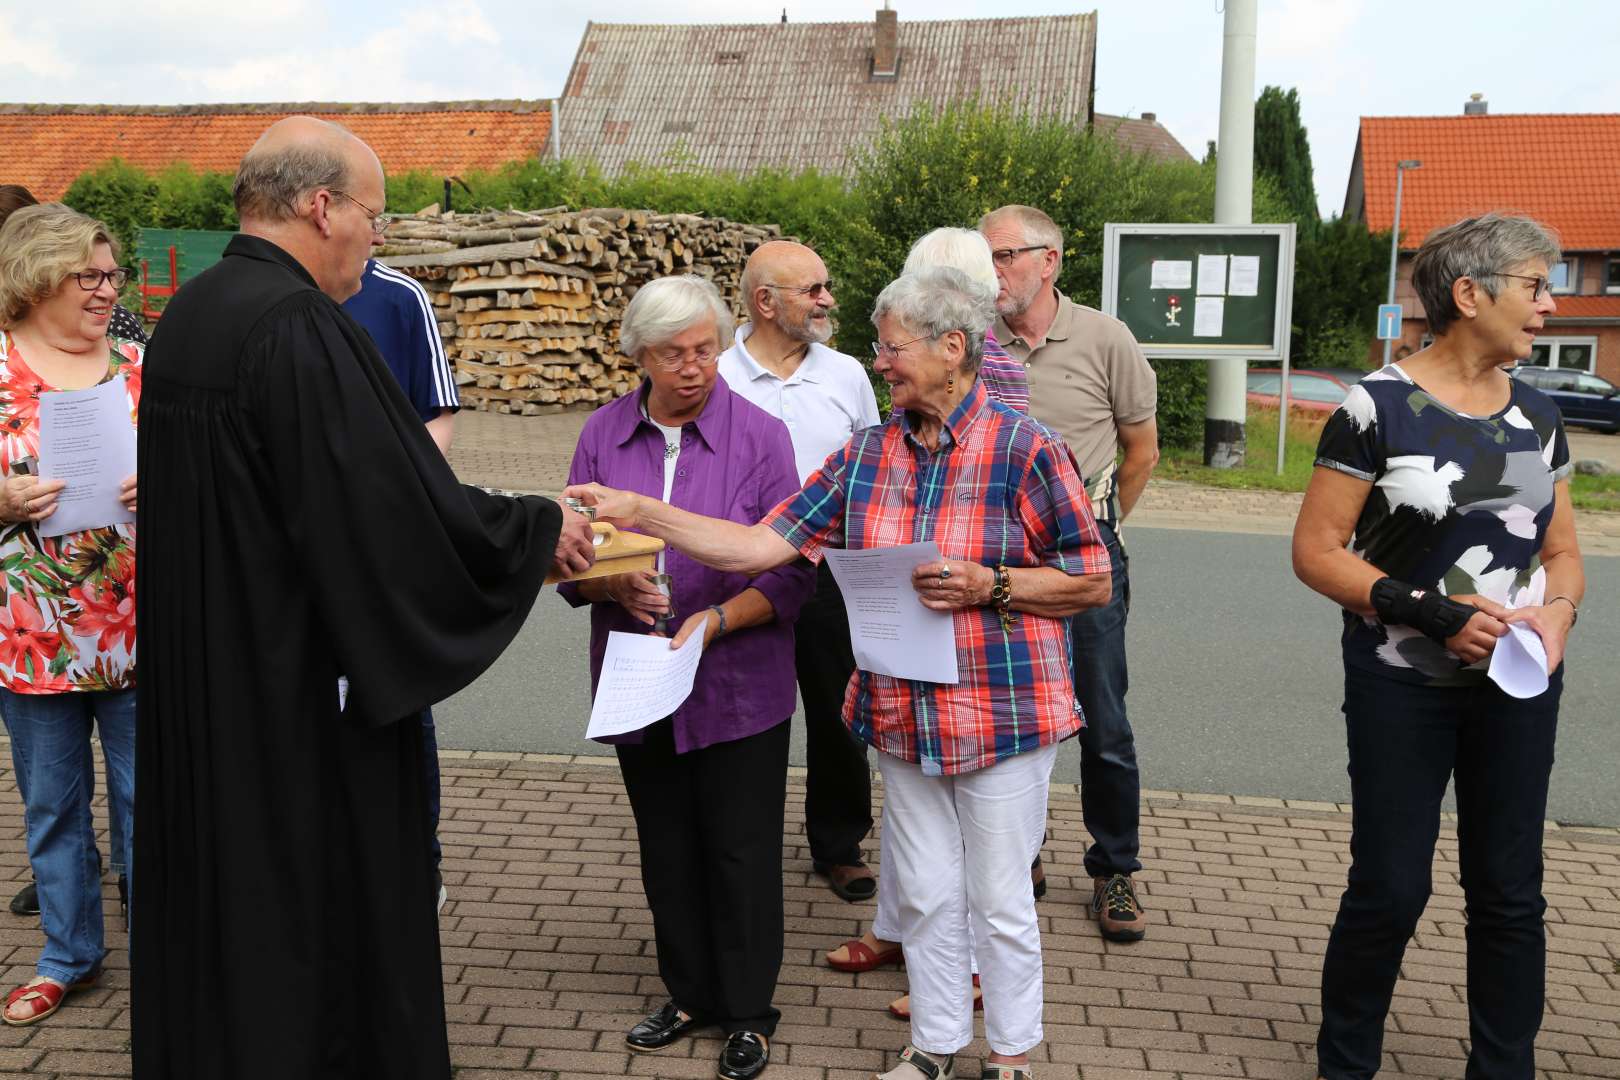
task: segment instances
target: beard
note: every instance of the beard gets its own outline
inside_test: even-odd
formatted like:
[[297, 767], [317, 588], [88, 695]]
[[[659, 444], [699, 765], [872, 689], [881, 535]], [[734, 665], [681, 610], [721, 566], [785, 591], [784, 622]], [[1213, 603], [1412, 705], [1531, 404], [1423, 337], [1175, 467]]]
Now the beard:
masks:
[[1025, 313], [1029, 308], [1038, 293], [1038, 289], [1025, 297], [1020, 297], [1009, 291], [1005, 299], [998, 298], [996, 305], [997, 314], [1004, 319], [1015, 318]]
[[807, 312], [803, 317], [796, 321], [784, 319], [781, 324], [782, 332], [793, 341], [809, 344], [822, 344], [830, 339], [836, 328], [831, 315], [816, 316], [813, 312]]

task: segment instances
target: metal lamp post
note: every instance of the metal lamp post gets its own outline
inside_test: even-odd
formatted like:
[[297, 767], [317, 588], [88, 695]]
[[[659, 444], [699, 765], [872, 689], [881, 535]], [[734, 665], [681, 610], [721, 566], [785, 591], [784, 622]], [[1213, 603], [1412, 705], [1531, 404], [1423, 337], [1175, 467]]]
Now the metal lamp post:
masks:
[[[1395, 197], [1391, 247], [1390, 265], [1386, 303], [1393, 304], [1395, 299], [1404, 171], [1420, 168], [1423, 163], [1419, 160], [1403, 160], [1396, 163], [1397, 173], [1397, 185]], [[1383, 344], [1383, 366], [1388, 366], [1391, 362], [1392, 341], [1386, 337]]]

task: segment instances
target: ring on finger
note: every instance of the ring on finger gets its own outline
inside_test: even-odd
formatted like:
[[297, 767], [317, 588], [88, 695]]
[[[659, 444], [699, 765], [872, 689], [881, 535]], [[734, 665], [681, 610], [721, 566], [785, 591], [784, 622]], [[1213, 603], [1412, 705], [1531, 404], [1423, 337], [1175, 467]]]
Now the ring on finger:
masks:
[[948, 565], [943, 565], [939, 573], [939, 578], [942, 580], [946, 580], [950, 578], [951, 572]]

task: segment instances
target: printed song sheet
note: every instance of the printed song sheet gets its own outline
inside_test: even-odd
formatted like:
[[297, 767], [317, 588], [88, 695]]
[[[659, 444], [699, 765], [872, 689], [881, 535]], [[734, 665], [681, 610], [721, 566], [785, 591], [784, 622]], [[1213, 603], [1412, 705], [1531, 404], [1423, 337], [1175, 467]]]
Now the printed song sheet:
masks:
[[51, 392], [39, 394], [39, 472], [42, 479], [62, 479], [67, 485], [57, 496], [57, 510], [38, 524], [41, 537], [55, 537], [71, 532], [135, 521], [135, 515], [118, 500], [121, 482], [136, 472], [136, 440], [124, 378], [120, 375], [86, 390]]
[[1223, 296], [1226, 292], [1227, 255], [1202, 255], [1198, 255], [1198, 272], [1197, 295]]
[[1251, 297], [1257, 296], [1260, 272], [1260, 256], [1232, 255], [1230, 259], [1230, 273], [1227, 295]]
[[1151, 289], [1186, 289], [1192, 287], [1192, 262], [1188, 260], [1154, 260], [1151, 264]]
[[696, 632], [678, 649], [671, 649], [669, 638], [613, 631], [609, 634], [586, 737], [594, 739], [637, 731], [673, 713], [690, 696], [703, 649], [703, 633]]
[[942, 559], [936, 543], [926, 542], [887, 548], [852, 550], [829, 549], [824, 553], [845, 600], [854, 655], [860, 669], [889, 676], [954, 685], [959, 681], [953, 615], [924, 607], [910, 581], [914, 567]]
[[1195, 301], [1194, 324], [1193, 336], [1198, 337], [1218, 337], [1222, 335], [1224, 324], [1224, 297], [1197, 296]]
[[1498, 639], [1492, 651], [1488, 669], [1488, 677], [1510, 696], [1521, 699], [1536, 697], [1546, 691], [1549, 685], [1548, 658], [1540, 635], [1532, 628], [1522, 623], [1508, 623], [1508, 635]]

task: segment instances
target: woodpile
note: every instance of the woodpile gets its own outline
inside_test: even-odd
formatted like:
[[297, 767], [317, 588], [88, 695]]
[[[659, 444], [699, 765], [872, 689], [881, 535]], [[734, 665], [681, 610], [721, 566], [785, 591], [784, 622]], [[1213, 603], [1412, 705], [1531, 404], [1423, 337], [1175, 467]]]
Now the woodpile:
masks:
[[557, 208], [532, 212], [430, 213], [398, 217], [389, 225], [379, 260], [416, 278], [429, 292], [465, 407], [529, 415], [604, 402], [633, 390], [639, 384], [639, 368], [619, 352], [619, 323], [628, 301], [643, 283], [669, 274], [696, 273], [713, 281], [737, 315], [743, 314], [738, 284], [744, 261], [757, 246], [781, 235], [777, 226], [745, 224], [690, 214], [661, 214], [641, 210]]

